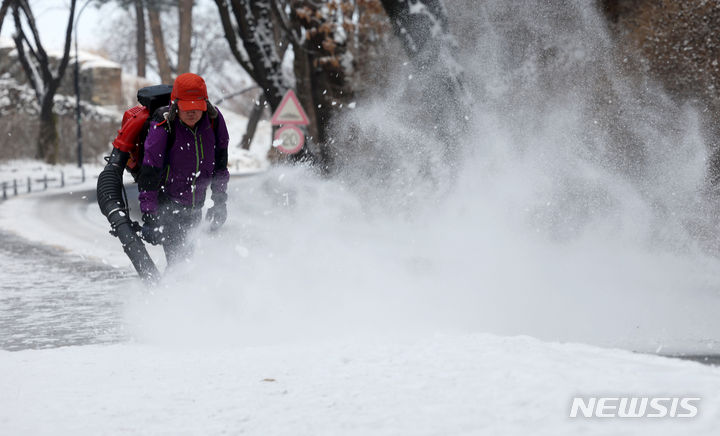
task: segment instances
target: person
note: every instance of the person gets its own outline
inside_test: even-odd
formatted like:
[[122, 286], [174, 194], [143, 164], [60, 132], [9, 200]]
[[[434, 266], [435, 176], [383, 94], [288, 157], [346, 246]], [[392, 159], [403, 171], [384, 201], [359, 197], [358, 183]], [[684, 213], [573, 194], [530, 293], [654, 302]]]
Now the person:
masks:
[[204, 79], [197, 74], [183, 73], [175, 79], [172, 89], [170, 106], [158, 109], [153, 116], [144, 146], [144, 155], [138, 180], [140, 206], [143, 217], [142, 237], [154, 246], [162, 243], [168, 266], [172, 265], [185, 258], [192, 252], [192, 245], [188, 240], [188, 235], [201, 221], [207, 189], [210, 185], [213, 206], [207, 211], [206, 217], [214, 230], [223, 225], [227, 217], [227, 184], [230, 176], [227, 167], [229, 134], [223, 117], [219, 110], [208, 101], [207, 89]]

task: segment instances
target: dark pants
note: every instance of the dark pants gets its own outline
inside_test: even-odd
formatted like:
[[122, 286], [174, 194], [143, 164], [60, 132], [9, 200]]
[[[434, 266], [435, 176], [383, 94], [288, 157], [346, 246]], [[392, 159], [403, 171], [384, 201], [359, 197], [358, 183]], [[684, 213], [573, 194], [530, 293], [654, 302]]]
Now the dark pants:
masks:
[[202, 212], [201, 208], [194, 208], [179, 204], [167, 198], [161, 197], [158, 212], [160, 223], [163, 227], [163, 246], [168, 266], [178, 263], [192, 255], [193, 249], [193, 244], [188, 238], [189, 233], [201, 222], [202, 216]]

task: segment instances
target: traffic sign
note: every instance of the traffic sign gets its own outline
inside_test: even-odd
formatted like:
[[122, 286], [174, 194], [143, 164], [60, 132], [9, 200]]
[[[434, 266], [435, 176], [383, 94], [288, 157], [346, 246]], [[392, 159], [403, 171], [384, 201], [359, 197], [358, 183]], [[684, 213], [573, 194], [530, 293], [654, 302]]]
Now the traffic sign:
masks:
[[303, 132], [297, 127], [292, 125], [281, 127], [276, 133], [273, 142], [273, 146], [277, 147], [280, 152], [286, 154], [294, 154], [300, 151], [304, 145], [305, 139]]
[[271, 122], [272, 125], [308, 125], [309, 123], [307, 115], [300, 104], [293, 90], [288, 90], [277, 109], [273, 115]]

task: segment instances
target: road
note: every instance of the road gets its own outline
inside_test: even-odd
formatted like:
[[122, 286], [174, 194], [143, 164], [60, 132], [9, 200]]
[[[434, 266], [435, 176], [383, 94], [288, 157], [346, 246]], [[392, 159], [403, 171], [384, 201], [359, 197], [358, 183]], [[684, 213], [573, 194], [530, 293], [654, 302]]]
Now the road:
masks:
[[[19, 234], [0, 229], [0, 349], [15, 350], [124, 341], [122, 304], [128, 296], [130, 284], [137, 284], [138, 280], [117, 240], [108, 234], [108, 223], [98, 210], [94, 189], [84, 191], [44, 194], [33, 199], [15, 199], [2, 204], [0, 224], [7, 223], [8, 215], [23, 216]], [[699, 351], [681, 357], [703, 363], [716, 365], [720, 363], [720, 356]], [[140, 219], [136, 185], [128, 185], [127, 192], [132, 216], [136, 221]], [[149, 251], [162, 268], [162, 250], [158, 247], [149, 247]]]
[[131, 271], [119, 269], [65, 252], [60, 249], [31, 242], [5, 232], [0, 232], [0, 263], [2, 270], [0, 284], [0, 349], [17, 350], [32, 348], [52, 348], [62, 346], [114, 342], [120, 341], [123, 337], [121, 306], [124, 294], [123, 285], [134, 278]]
[[[20, 223], [16, 229], [22, 230], [20, 235], [0, 228], [0, 350], [18, 350], [118, 342], [124, 339], [122, 306], [132, 288], [137, 289], [138, 278], [124, 254], [118, 240], [108, 234], [109, 224], [98, 208], [94, 188], [70, 192], [39, 194], [35, 197], [22, 197], [2, 203], [3, 221], [14, 220]], [[137, 185], [126, 186], [132, 218], [140, 220]], [[162, 248], [149, 246], [149, 253], [163, 266]]]

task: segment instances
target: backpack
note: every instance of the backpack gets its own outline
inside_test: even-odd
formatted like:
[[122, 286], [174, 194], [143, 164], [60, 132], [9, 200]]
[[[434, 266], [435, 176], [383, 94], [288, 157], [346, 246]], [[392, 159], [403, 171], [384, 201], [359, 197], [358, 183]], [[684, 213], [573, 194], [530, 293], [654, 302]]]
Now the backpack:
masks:
[[[118, 134], [112, 144], [116, 149], [131, 154], [125, 167], [137, 183], [144, 156], [144, 145], [149, 129], [151, 121], [160, 122], [165, 114], [169, 109], [172, 86], [161, 84], [142, 88], [138, 90], [137, 97], [139, 105], [125, 111]], [[175, 132], [167, 124], [168, 136], [167, 150], [175, 141]], [[217, 123], [212, 115], [209, 120], [217, 138]], [[214, 107], [208, 102], [209, 109]]]
[[137, 99], [140, 104], [125, 111], [117, 137], [112, 143], [115, 148], [131, 154], [125, 167], [137, 182], [144, 155], [144, 144], [149, 128], [152, 114], [159, 108], [169, 105], [172, 86], [168, 85], [156, 85], [139, 89], [137, 93]]

